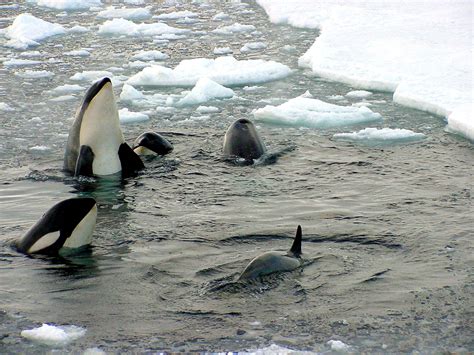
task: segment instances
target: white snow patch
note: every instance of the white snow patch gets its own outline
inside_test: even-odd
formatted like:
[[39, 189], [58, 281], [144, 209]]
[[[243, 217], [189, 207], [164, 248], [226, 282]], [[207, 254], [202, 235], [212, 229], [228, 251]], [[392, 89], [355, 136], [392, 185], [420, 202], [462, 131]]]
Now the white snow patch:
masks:
[[[320, 33], [312, 47], [300, 58], [299, 64], [312, 69], [317, 75], [333, 80], [344, 82], [356, 87], [372, 90], [382, 90], [394, 92], [393, 99], [397, 103], [429, 112], [449, 118], [449, 115], [459, 107], [473, 103], [472, 66], [472, 55], [474, 43], [472, 39], [472, 1], [453, 1], [448, 7], [444, 1], [425, 1], [404, 2], [402, 7], [399, 1], [351, 1], [335, 0], [330, 2], [322, 0], [294, 0], [290, 2], [283, 0], [256, 0], [260, 5], [264, 7], [272, 22], [289, 24], [300, 27], [320, 28]], [[469, 136], [470, 124], [458, 127], [464, 136]]]
[[150, 18], [151, 14], [149, 8], [115, 8], [111, 6], [104, 10], [100, 11], [97, 15], [97, 17], [102, 18], [110, 19], [117, 18], [122, 18], [128, 20], [144, 20]]
[[382, 142], [400, 142], [415, 141], [424, 139], [425, 135], [421, 133], [417, 133], [410, 130], [404, 129], [396, 129], [384, 128], [380, 129], [374, 128], [366, 128], [357, 132], [347, 133], [338, 133], [333, 135], [334, 138], [343, 140], [354, 141]]
[[240, 50], [242, 53], [261, 50], [267, 48], [267, 44], [263, 42], [248, 42], [250, 43], [245, 43], [243, 47]]
[[254, 113], [255, 119], [264, 122], [284, 125], [308, 127], [324, 129], [329, 128], [359, 124], [369, 122], [380, 121], [382, 118], [380, 114], [372, 112], [369, 108], [365, 107], [340, 106], [332, 104], [316, 99], [308, 98], [300, 96], [290, 100], [278, 106], [267, 105], [263, 108], [257, 109]]
[[54, 73], [49, 71], [43, 70], [36, 71], [30, 70], [27, 70], [23, 71], [15, 72], [15, 75], [20, 77], [23, 78], [31, 79], [48, 78], [54, 76]]
[[333, 351], [346, 352], [350, 351], [351, 347], [343, 342], [338, 340], [329, 340], [327, 343]]
[[113, 75], [111, 72], [107, 71], [82, 71], [84, 72], [77, 73], [70, 77], [71, 80], [80, 81], [88, 81], [93, 82], [104, 77], [109, 77], [110, 79]]
[[78, 56], [83, 57], [90, 56], [90, 52], [86, 50], [80, 49], [82, 50], [76, 50], [65, 52], [64, 51], [63, 55], [70, 56]]
[[234, 91], [221, 85], [210, 79], [205, 77], [198, 80], [198, 81], [192, 90], [183, 98], [177, 103], [177, 106], [192, 105], [198, 104], [206, 102], [210, 100], [217, 99], [229, 98], [234, 96]]
[[345, 96], [351, 98], [366, 98], [372, 95], [372, 92], [371, 92], [364, 90], [355, 90], [347, 93]]
[[232, 25], [219, 27], [212, 31], [214, 33], [222, 35], [232, 35], [238, 33], [250, 32], [256, 30], [255, 26], [251, 25], [244, 25], [239, 23], [235, 23]]
[[40, 327], [29, 330], [25, 330], [21, 331], [21, 335], [27, 339], [51, 346], [63, 346], [85, 335], [87, 329], [73, 325], [63, 326], [57, 326], [44, 324]]
[[39, 42], [47, 38], [52, 36], [65, 34], [66, 32], [65, 28], [61, 25], [45, 21], [30, 14], [25, 13], [17, 16], [11, 25], [7, 27], [4, 33], [5, 37], [10, 39], [6, 44], [6, 46], [18, 49], [25, 49], [31, 46], [35, 46], [39, 45]]
[[177, 28], [169, 26], [163, 23], [157, 23], [145, 24], [147, 23], [135, 24], [134, 22], [121, 18], [117, 18], [112, 20], [108, 20], [101, 25], [99, 27], [98, 33], [104, 35], [115, 35], [138, 36], [156, 36], [160, 35], [169, 34], [175, 35], [190, 32], [190, 30]]
[[461, 105], [454, 110], [448, 117], [448, 130], [455, 133], [459, 134], [469, 139], [474, 142], [474, 103], [467, 104]]
[[172, 20], [189, 17], [188, 18], [199, 16], [198, 15], [198, 14], [187, 10], [183, 11], [180, 11], [168, 13], [165, 13], [158, 15], [153, 16], [154, 19], [165, 20]]
[[36, 3], [37, 5], [54, 9], [59, 10], [83, 10], [88, 9], [94, 6], [102, 6], [101, 0], [28, 0], [28, 2]]
[[229, 86], [236, 85], [255, 84], [280, 79], [289, 75], [292, 71], [287, 66], [273, 61], [255, 60], [245, 60], [239, 61], [230, 56], [213, 59], [200, 58], [187, 60], [183, 60], [180, 64], [173, 69], [157, 65], [145, 68], [140, 72], [131, 77], [127, 82], [131, 85], [156, 86], [193, 86], [202, 77], [206, 77], [222, 85]]
[[149, 116], [143, 113], [137, 112], [132, 112], [127, 109], [129, 108], [124, 108], [120, 110], [119, 111], [119, 118], [121, 123], [126, 124], [141, 122], [149, 120]]
[[167, 54], [157, 50], [150, 50], [148, 51], [141, 51], [133, 55], [131, 58], [137, 60], [143, 61], [164, 60], [168, 59], [169, 57]]

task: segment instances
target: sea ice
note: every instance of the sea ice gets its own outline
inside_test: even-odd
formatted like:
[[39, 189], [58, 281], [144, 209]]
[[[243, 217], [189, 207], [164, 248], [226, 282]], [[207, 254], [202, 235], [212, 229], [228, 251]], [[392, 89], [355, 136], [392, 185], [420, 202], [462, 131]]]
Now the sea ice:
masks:
[[75, 96], [71, 95], [63, 95], [53, 98], [49, 99], [49, 101], [54, 102], [61, 102], [75, 100], [76, 98]]
[[177, 106], [194, 105], [206, 102], [210, 100], [216, 99], [229, 98], [234, 96], [234, 92], [230, 89], [223, 86], [210, 79], [204, 77], [199, 79], [194, 87], [185, 97], [178, 101]]
[[66, 85], [59, 86], [51, 90], [51, 92], [56, 93], [67, 93], [80, 92], [85, 91], [85, 88], [79, 85], [72, 84], [74, 85], [68, 84], [64, 84]]
[[59, 10], [84, 10], [94, 6], [102, 6], [101, 0], [27, 0], [30, 2], [36, 2], [37, 5], [54, 9]]
[[462, 135], [467, 138], [474, 142], [474, 102], [469, 104], [465, 104], [458, 107], [448, 116], [448, 130], [458, 134]]
[[122, 18], [128, 20], [144, 20], [150, 18], [151, 14], [149, 8], [115, 8], [111, 6], [104, 10], [100, 11], [97, 15], [97, 17], [102, 18], [110, 19], [117, 18]]
[[167, 13], [165, 13], [158, 15], [153, 16], [154, 19], [165, 20], [174, 20], [176, 19], [188, 17], [189, 18], [198, 16], [198, 14], [187, 10], [183, 11], [182, 11]]
[[193, 86], [202, 77], [206, 77], [222, 85], [228, 86], [237, 85], [255, 84], [280, 79], [289, 75], [292, 71], [287, 66], [277, 62], [260, 60], [245, 60], [239, 61], [230, 56], [213, 59], [199, 58], [181, 61], [181, 63], [173, 69], [157, 65], [145, 68], [140, 72], [131, 77], [128, 81], [130, 85], [153, 86]]
[[163, 23], [157, 23], [145, 24], [147, 23], [135, 24], [134, 22], [121, 18], [117, 18], [112, 20], [108, 20], [101, 25], [99, 27], [98, 33], [105, 35], [115, 35], [138, 36], [155, 36], [167, 34], [174, 34], [172, 35], [187, 33], [191, 31], [187, 29], [181, 29], [169, 26]]
[[239, 50], [243, 53], [248, 52], [261, 50], [267, 48], [267, 44], [263, 42], [248, 42], [250, 43], [245, 43], [243, 47]]
[[[43, 145], [37, 145], [39, 146], [34, 146], [29, 148], [30, 151], [35, 152], [46, 152], [50, 150], [51, 150], [51, 148], [47, 146]], [[23, 336], [23, 331], [22, 334]], [[25, 330], [24, 332], [26, 332]]]
[[25, 330], [21, 331], [21, 335], [27, 339], [51, 346], [63, 346], [85, 335], [87, 329], [73, 325], [63, 326], [57, 326], [44, 324], [40, 327], [29, 330]]
[[368, 122], [380, 121], [382, 119], [381, 115], [372, 111], [366, 107], [341, 106], [328, 103], [317, 99], [302, 97], [301, 96], [292, 99], [278, 106], [267, 105], [263, 108], [257, 109], [254, 113], [255, 119], [262, 122], [293, 126], [318, 128], [323, 129], [344, 126], [360, 124]]
[[30, 66], [37, 65], [43, 63], [40, 61], [38, 61], [26, 59], [12, 59], [10, 60], [4, 61], [3, 64], [6, 67], [11, 67]]
[[371, 92], [364, 90], [355, 90], [347, 93], [345, 96], [351, 98], [366, 98], [372, 95], [372, 92]]
[[[348, 1], [295, 0], [288, 2], [284, 0], [256, 0], [260, 5], [264, 7], [272, 22], [289, 24], [300, 27], [320, 28], [320, 33], [311, 47], [299, 60], [299, 65], [311, 68], [313, 72], [323, 77], [347, 83], [356, 87], [394, 92], [393, 98], [395, 102], [446, 117], [449, 121], [449, 115], [459, 107], [473, 102], [472, 69], [472, 1], [456, 1], [447, 6], [443, 1], [419, 2], [406, 2], [402, 7], [398, 1], [379, 2], [367, 1]], [[461, 118], [463, 125], [458, 128], [465, 137], [469, 136], [474, 126], [473, 116]], [[459, 117], [469, 112], [461, 110], [455, 115]]]
[[90, 52], [86, 50], [72, 50], [74, 51], [64, 52], [63, 55], [70, 56], [78, 56], [83, 57], [90, 56]]
[[71, 80], [80, 81], [88, 81], [93, 82], [103, 77], [107, 77], [112, 78], [113, 76], [112, 72], [106, 71], [82, 71], [84, 72], [77, 73], [70, 77]]
[[149, 51], [141, 51], [133, 55], [131, 58], [135, 60], [145, 61], [164, 60], [168, 59], [169, 57], [167, 54], [157, 50], [151, 50]]
[[2, 102], [0, 102], [0, 111], [8, 112], [15, 111], [15, 109], [6, 103]]
[[230, 19], [230, 16], [227, 14], [223, 12], [221, 12], [217, 14], [212, 18], [212, 20], [217, 21], [221, 21]]
[[351, 347], [343, 342], [338, 340], [329, 340], [327, 343], [327, 345], [329, 345], [331, 349], [331, 350], [341, 352], [346, 352], [350, 351]]
[[126, 4], [133, 5], [143, 5], [145, 4], [145, 0], [124, 0], [125, 5]]
[[149, 116], [143, 113], [137, 112], [132, 112], [127, 109], [129, 108], [124, 108], [120, 110], [119, 111], [119, 118], [121, 123], [123, 124], [127, 124], [146, 121], [149, 120]]
[[43, 70], [36, 71], [30, 70], [27, 70], [23, 71], [15, 72], [15, 75], [20, 77], [23, 78], [31, 79], [48, 78], [54, 76], [54, 73], [49, 71]]
[[196, 110], [196, 112], [198, 112], [202, 114], [209, 113], [215, 113], [220, 111], [218, 107], [212, 106], [199, 106]]
[[123, 102], [132, 102], [138, 100], [144, 100], [145, 96], [139, 91], [132, 86], [127, 84], [124, 84], [120, 95], [120, 100]]
[[80, 25], [76, 25], [68, 29], [67, 30], [68, 33], [83, 33], [90, 32], [90, 29], [87, 28], [83, 26]]
[[255, 26], [251, 25], [243, 25], [239, 23], [235, 23], [232, 25], [219, 27], [211, 32], [222, 35], [232, 35], [236, 33], [250, 32], [256, 30]]
[[224, 55], [233, 53], [232, 49], [229, 47], [215, 47], [213, 51], [214, 54], [217, 55]]
[[39, 45], [39, 42], [49, 37], [66, 33], [66, 29], [62, 25], [45, 21], [27, 13], [24, 13], [17, 16], [11, 25], [7, 27], [4, 33], [5, 37], [10, 39], [6, 44], [6, 46], [18, 49], [25, 49], [31, 46]]
[[366, 128], [357, 132], [347, 133], [338, 133], [333, 135], [334, 138], [343, 140], [354, 141], [363, 141], [375, 143], [392, 142], [408, 142], [420, 140], [424, 139], [425, 135], [421, 133], [417, 133], [410, 130], [404, 129], [396, 129], [384, 128], [380, 129], [374, 128]]

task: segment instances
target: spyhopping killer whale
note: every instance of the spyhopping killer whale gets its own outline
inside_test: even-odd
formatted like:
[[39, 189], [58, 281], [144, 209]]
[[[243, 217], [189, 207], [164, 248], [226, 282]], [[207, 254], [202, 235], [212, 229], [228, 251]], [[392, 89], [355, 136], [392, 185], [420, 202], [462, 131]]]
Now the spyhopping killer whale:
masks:
[[60, 202], [49, 209], [28, 231], [24, 236], [17, 241], [16, 246], [19, 251], [28, 254], [34, 254], [57, 255], [68, 250], [78, 248], [90, 244], [93, 232], [95, 227], [97, 214], [97, 206], [94, 198], [72, 198]]
[[165, 155], [169, 153], [173, 150], [173, 145], [165, 138], [159, 134], [154, 132], [149, 131], [141, 134], [135, 141], [133, 147], [134, 152], [139, 155]]
[[128, 177], [144, 167], [143, 163], [140, 158], [125, 141], [120, 127], [119, 116], [111, 81], [106, 77], [94, 83], [88, 90], [76, 114], [75, 120], [70, 130], [64, 160], [64, 169], [76, 176], [81, 175], [91, 176], [96, 175], [109, 175], [121, 172], [123, 178]]
[[267, 252], [258, 256], [251, 261], [240, 275], [239, 280], [248, 280], [278, 272], [292, 271], [302, 266], [303, 262], [301, 249], [302, 233], [301, 225], [298, 225], [296, 235], [291, 249], [285, 254], [281, 254], [280, 252], [273, 251]]
[[226, 157], [234, 157], [242, 158], [248, 161], [252, 161], [261, 157], [265, 153], [266, 149], [258, 134], [254, 125], [249, 119], [238, 119], [230, 125], [225, 135], [224, 139], [223, 152]]

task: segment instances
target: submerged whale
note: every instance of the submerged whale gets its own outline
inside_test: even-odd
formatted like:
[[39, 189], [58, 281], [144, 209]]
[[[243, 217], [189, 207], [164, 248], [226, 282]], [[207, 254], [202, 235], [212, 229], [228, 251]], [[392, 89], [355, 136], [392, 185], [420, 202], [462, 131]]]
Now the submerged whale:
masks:
[[224, 138], [223, 151], [225, 156], [229, 158], [242, 158], [248, 161], [252, 161], [261, 157], [265, 153], [266, 149], [256, 130], [254, 125], [249, 119], [238, 119], [229, 126]]
[[134, 152], [139, 155], [165, 155], [169, 153], [173, 150], [173, 145], [165, 138], [159, 134], [154, 132], [149, 131], [141, 134], [135, 141], [133, 147]]
[[303, 262], [301, 249], [302, 233], [301, 225], [298, 225], [294, 241], [289, 251], [285, 254], [274, 251], [267, 252], [258, 256], [251, 261], [240, 275], [239, 280], [245, 280], [254, 279], [263, 276], [278, 272], [292, 271], [302, 266]]
[[72, 198], [60, 202], [49, 209], [28, 231], [25, 235], [16, 242], [16, 246], [18, 251], [29, 254], [38, 254], [55, 255], [90, 244], [95, 227], [97, 214], [97, 208], [96, 201], [92, 198]]
[[90, 176], [95, 175], [109, 175], [121, 172], [123, 178], [128, 177], [144, 167], [143, 163], [140, 158], [125, 141], [120, 127], [119, 116], [111, 81], [106, 77], [94, 83], [88, 90], [76, 114], [75, 120], [70, 130], [64, 158], [64, 169], [75, 176], [82, 175]]

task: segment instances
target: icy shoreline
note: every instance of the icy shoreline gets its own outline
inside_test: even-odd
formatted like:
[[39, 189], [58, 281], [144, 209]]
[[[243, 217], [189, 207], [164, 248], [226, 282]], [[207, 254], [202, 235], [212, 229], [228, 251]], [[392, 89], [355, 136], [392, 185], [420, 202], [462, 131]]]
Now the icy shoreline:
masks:
[[346, 2], [339, 0], [330, 2], [319, 0], [293, 0], [289, 3], [282, 0], [256, 0], [265, 10], [271, 22], [305, 28], [319, 28], [322, 32], [315, 42], [299, 60], [299, 66], [311, 68], [317, 75], [360, 88], [394, 92], [394, 102], [445, 117], [448, 123], [447, 129], [474, 141], [473, 95], [472, 78], [472, 3], [468, 1], [451, 2], [447, 7], [445, 2], [438, 1], [410, 3], [402, 0], [378, 2]]

